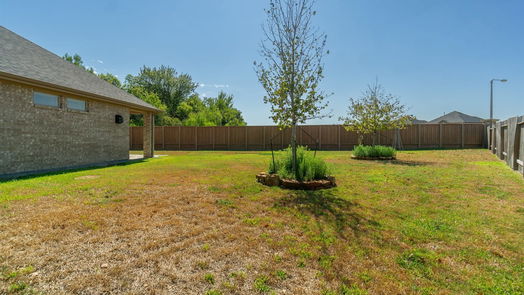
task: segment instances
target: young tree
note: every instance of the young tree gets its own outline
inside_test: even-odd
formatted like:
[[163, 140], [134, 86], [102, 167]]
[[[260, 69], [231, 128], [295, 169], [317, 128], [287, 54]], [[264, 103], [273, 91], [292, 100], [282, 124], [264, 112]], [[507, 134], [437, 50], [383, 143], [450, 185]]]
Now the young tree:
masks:
[[263, 28], [265, 36], [260, 51], [264, 62], [255, 62], [255, 70], [259, 80], [267, 93], [263, 102], [271, 104], [272, 120], [282, 128], [291, 127], [292, 169], [297, 173], [296, 154], [297, 125], [310, 119], [324, 117], [319, 113], [328, 106], [324, 101], [326, 96], [319, 88], [319, 83], [323, 77], [323, 56], [328, 53], [325, 49], [326, 35], [320, 32], [312, 25], [313, 16], [317, 13], [313, 8], [314, 0], [270, 0], [269, 8], [265, 10], [267, 17], [267, 23]]
[[399, 129], [403, 129], [412, 123], [415, 117], [407, 114], [407, 107], [401, 104], [398, 98], [390, 94], [386, 94], [385, 89], [377, 82], [373, 85], [368, 85], [368, 88], [359, 99], [349, 98], [349, 108], [347, 113], [347, 117], [341, 117], [338, 119], [343, 121], [344, 128], [349, 131], [356, 131], [359, 136], [359, 144], [361, 144], [365, 134], [372, 134], [373, 146], [377, 141], [378, 133], [383, 130]]

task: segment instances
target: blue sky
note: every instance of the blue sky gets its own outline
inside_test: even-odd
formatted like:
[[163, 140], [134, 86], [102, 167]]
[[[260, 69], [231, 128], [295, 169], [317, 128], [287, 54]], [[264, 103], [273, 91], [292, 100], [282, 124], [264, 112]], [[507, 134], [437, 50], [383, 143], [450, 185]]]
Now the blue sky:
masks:
[[[378, 79], [388, 91], [400, 97], [401, 101], [410, 107], [410, 111], [420, 119], [432, 119], [455, 109], [476, 116], [487, 117], [489, 113], [489, 79], [494, 78], [507, 78], [509, 83], [495, 85], [495, 117], [503, 119], [524, 113], [524, 0], [490, 1], [468, 0], [318, 0], [316, 23], [328, 36], [328, 48], [332, 53], [325, 58], [326, 77], [322, 85], [323, 90], [334, 93], [329, 99], [333, 117], [310, 123], [334, 124], [345, 113], [348, 97], [358, 97], [368, 84]], [[182, 73], [187, 73], [204, 86], [198, 88], [199, 93], [213, 97], [220, 89], [235, 95], [235, 104], [242, 112], [249, 125], [273, 124], [269, 118], [269, 107], [261, 102], [264, 92], [257, 80], [252, 64], [254, 60], [259, 60], [258, 45], [261, 40], [261, 26], [265, 19], [263, 10], [268, 1], [258, 0], [126, 1], [122, 0], [88, 1], [38, 1], [0, 0], [0, 24], [60, 56], [67, 52], [80, 54], [88, 65], [95, 67], [98, 72], [110, 72], [122, 78], [129, 73], [135, 74], [142, 65], [155, 66], [163, 64], [172, 66]]]

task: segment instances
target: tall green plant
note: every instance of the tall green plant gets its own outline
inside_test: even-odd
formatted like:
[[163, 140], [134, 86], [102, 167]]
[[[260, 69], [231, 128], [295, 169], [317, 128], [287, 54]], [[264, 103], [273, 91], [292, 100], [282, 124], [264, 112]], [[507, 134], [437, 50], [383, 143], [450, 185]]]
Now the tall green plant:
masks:
[[396, 150], [392, 147], [378, 145], [372, 146], [359, 145], [355, 147], [353, 151], [353, 155], [357, 157], [368, 157], [372, 158], [385, 157], [395, 157], [396, 153]]
[[302, 146], [298, 146], [296, 154], [297, 166], [296, 172], [294, 171], [292, 162], [293, 160], [293, 156], [291, 148], [287, 148], [282, 154], [278, 156], [274, 163], [271, 160], [269, 167], [269, 173], [277, 173], [280, 177], [288, 179], [295, 179], [301, 181], [309, 181], [313, 180], [324, 179], [329, 176], [329, 169], [325, 161], [317, 157], [308, 149]]

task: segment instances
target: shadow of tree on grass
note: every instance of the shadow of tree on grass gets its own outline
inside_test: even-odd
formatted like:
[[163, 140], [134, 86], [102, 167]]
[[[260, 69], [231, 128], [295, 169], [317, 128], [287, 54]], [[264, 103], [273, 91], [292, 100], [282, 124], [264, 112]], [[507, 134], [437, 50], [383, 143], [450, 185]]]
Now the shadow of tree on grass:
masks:
[[344, 271], [343, 262], [339, 261], [335, 261], [338, 254], [336, 248], [333, 244], [334, 241], [328, 237], [335, 233], [344, 245], [349, 243], [356, 244], [358, 248], [365, 249], [369, 247], [368, 242], [368, 238], [381, 224], [362, 215], [363, 208], [356, 202], [345, 199], [336, 195], [337, 189], [327, 189], [329, 190], [309, 191], [294, 191], [277, 200], [274, 206], [280, 208], [287, 208], [295, 210], [305, 215], [312, 217], [318, 233], [316, 240], [319, 246], [319, 254], [318, 261], [319, 265], [323, 271], [324, 279], [329, 280], [343, 281], [346, 277], [347, 273]]
[[356, 212], [355, 208], [359, 207], [359, 204], [339, 197], [335, 194], [333, 189], [328, 190], [308, 191], [294, 191], [276, 201], [275, 206], [278, 207], [292, 208], [297, 210], [304, 214], [312, 216], [316, 219], [317, 223], [320, 229], [322, 222], [326, 223], [331, 226], [341, 237], [345, 238], [345, 232], [347, 228], [351, 229], [356, 236], [366, 230], [367, 225], [376, 225], [377, 223], [364, 217]]
[[402, 166], [422, 166], [433, 165], [435, 164], [431, 162], [413, 161], [404, 160], [400, 160], [396, 159], [398, 160], [392, 160], [387, 162], [387, 164], [397, 165]]

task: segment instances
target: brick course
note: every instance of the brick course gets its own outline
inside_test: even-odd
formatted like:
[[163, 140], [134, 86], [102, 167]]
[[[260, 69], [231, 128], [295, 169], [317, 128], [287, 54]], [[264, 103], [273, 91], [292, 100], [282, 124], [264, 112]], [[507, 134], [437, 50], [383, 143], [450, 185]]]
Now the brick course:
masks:
[[[33, 91], [48, 92], [23, 85], [9, 82], [0, 81], [0, 175], [34, 171], [56, 169], [129, 159], [129, 108], [88, 99], [88, 112], [71, 111], [63, 107], [59, 108], [40, 107], [33, 104]], [[114, 122], [117, 114], [125, 119], [121, 125]], [[75, 97], [58, 93], [51, 93], [61, 95], [62, 106], [66, 97]]]

